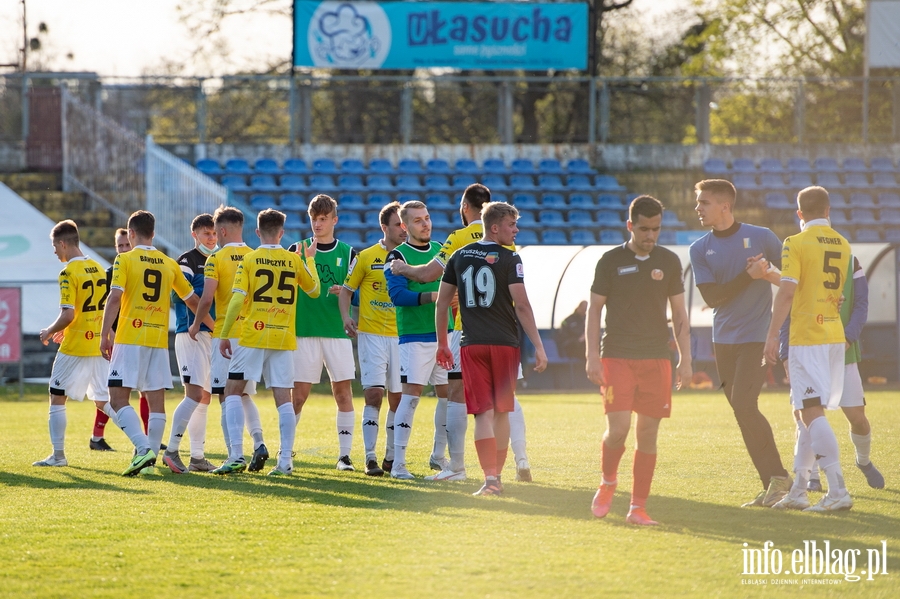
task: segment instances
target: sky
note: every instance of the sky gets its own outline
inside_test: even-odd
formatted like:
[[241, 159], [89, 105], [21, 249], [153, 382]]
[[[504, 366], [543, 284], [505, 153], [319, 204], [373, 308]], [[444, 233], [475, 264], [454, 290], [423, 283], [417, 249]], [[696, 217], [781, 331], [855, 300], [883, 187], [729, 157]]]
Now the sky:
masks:
[[[288, 58], [291, 52], [291, 28], [286, 19], [260, 15], [232, 19], [227, 30], [230, 48], [229, 61], [213, 58], [211, 62], [192, 62], [188, 59], [195, 46], [185, 25], [179, 22], [178, 0], [27, 0], [28, 38], [38, 36], [38, 23], [46, 23], [49, 31], [45, 38], [44, 61], [55, 70], [95, 72], [104, 76], [123, 77], [162, 73], [162, 66], [165, 61], [187, 62], [180, 75], [220, 75]], [[0, 0], [0, 63], [17, 63], [22, 42], [22, 0]], [[635, 0], [633, 7], [648, 19], [658, 15], [665, 9], [688, 1]], [[31, 66], [40, 58], [29, 58]]]

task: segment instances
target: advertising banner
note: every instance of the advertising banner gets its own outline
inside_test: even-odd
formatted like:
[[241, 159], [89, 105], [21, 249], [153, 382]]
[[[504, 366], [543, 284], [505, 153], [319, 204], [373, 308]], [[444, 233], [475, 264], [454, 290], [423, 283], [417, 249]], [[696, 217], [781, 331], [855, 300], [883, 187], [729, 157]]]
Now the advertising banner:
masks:
[[21, 289], [17, 287], [0, 287], [0, 363], [16, 363], [22, 360], [22, 334]]
[[422, 2], [357, 2], [294, 0], [294, 66], [342, 69], [406, 69], [431, 67], [506, 70], [586, 69], [588, 48], [588, 4], [581, 2], [562, 3]]

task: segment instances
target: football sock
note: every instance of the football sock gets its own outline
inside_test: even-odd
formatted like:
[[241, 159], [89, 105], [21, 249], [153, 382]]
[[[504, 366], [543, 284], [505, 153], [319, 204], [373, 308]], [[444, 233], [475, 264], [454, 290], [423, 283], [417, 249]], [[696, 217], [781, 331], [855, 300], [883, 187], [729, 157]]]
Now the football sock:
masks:
[[490, 438], [480, 439], [475, 441], [475, 445], [481, 467], [486, 478], [497, 476], [497, 467], [496, 463], [497, 455], [497, 446], [495, 437], [488, 437]]
[[365, 405], [362, 414], [362, 432], [366, 456], [366, 460], [375, 459], [376, 454], [375, 449], [378, 433], [378, 426], [379, 410], [376, 406]]
[[447, 428], [447, 411], [448, 399], [445, 397], [438, 397], [434, 415], [434, 436], [433, 447], [431, 457], [438, 460], [446, 457], [446, 450], [448, 441]]
[[166, 423], [166, 413], [161, 413], [151, 412], [149, 416], [148, 429], [148, 442], [150, 447], [155, 453], [159, 454]]
[[167, 445], [167, 451], [175, 452], [179, 451], [180, 445], [182, 439], [194, 412], [200, 404], [191, 398], [184, 397], [173, 413], [172, 427]]
[[496, 472], [498, 476], [501, 474], [506, 461], [509, 449], [508, 446], [504, 447], [497, 446], [496, 463]]
[[109, 421], [109, 417], [106, 413], [99, 409], [96, 410], [93, 432], [94, 441], [104, 437], [106, 423]]
[[820, 472], [817, 461], [815, 461], [812, 466], [809, 477], [810, 480], [815, 479], [820, 479]]
[[395, 412], [389, 409], [386, 421], [386, 437], [385, 460], [390, 461], [394, 460], [394, 448], [395, 418]]
[[450, 458], [450, 469], [456, 472], [461, 471], [465, 469], [465, 444], [467, 428], [467, 408], [465, 403], [452, 402], [448, 402], [447, 411], [447, 431], [448, 447]]
[[205, 445], [207, 426], [207, 420], [209, 404], [198, 403], [188, 423], [188, 431], [190, 439], [190, 450], [191, 458], [198, 459], [202, 459], [205, 454]]
[[140, 406], [140, 416], [143, 426], [144, 433], [147, 434], [148, 430], [148, 427], [150, 411], [149, 404], [145, 396], [141, 393], [139, 402]]
[[406, 464], [406, 448], [409, 441], [415, 410], [419, 402], [420, 398], [412, 395], [403, 394], [395, 416], [394, 444], [395, 450], [395, 462], [402, 464]]
[[281, 442], [277, 464], [278, 468], [284, 472], [289, 472], [292, 468], [292, 455], [296, 432], [296, 420], [292, 403], [289, 402], [278, 406], [280, 441]]
[[223, 432], [223, 436], [227, 454], [230, 456], [231, 455], [230, 444], [230, 436], [228, 430], [226, 415], [226, 411], [224, 402], [220, 402], [221, 413], [220, 420], [221, 427]]
[[850, 437], [856, 450], [856, 460], [859, 465], [864, 466], [868, 465], [870, 461], [871, 432], [865, 435], [859, 435], [852, 432], [850, 432]]
[[149, 441], [141, 426], [141, 421], [137, 413], [131, 405], [125, 405], [116, 412], [116, 422], [119, 427], [127, 436], [137, 451], [139, 455], [143, 455], [150, 447]]
[[59, 458], [64, 457], [64, 448], [65, 434], [67, 422], [66, 405], [51, 405], [49, 408], [49, 431], [51, 443], [54, 450], [54, 455]]
[[110, 403], [106, 402], [102, 410], [113, 422], [116, 425], [116, 413], [113, 409]]
[[806, 492], [806, 491], [812, 468], [816, 465], [816, 458], [812, 448], [809, 430], [800, 420], [797, 420], [797, 436], [795, 444], [794, 459], [794, 466], [795, 480], [791, 491], [795, 496]]
[[641, 508], [645, 507], [647, 499], [649, 495], [657, 458], [656, 454], [651, 454], [643, 452], [639, 450], [635, 450], [633, 468], [633, 483], [631, 501], [631, 506]]
[[824, 472], [828, 482], [828, 495], [832, 497], [842, 495], [846, 490], [843, 476], [839, 461], [839, 449], [836, 437], [825, 416], [814, 419], [809, 427], [810, 443], [812, 451], [818, 460], [820, 469]]
[[620, 461], [625, 451], [625, 446], [614, 449], [609, 448], [605, 442], [601, 442], [601, 458], [603, 481], [606, 484], [616, 484], [617, 480], [617, 473]]
[[263, 437], [260, 414], [255, 403], [249, 395], [241, 395], [241, 402], [247, 429], [253, 441], [254, 449], [258, 448], [264, 442]]
[[345, 412], [338, 411], [336, 417], [336, 424], [339, 446], [339, 457], [345, 456], [349, 456], [351, 452], [353, 440], [355, 423], [355, 411], [350, 411]]
[[509, 414], [510, 438], [510, 443], [517, 463], [522, 460], [527, 460], [526, 445], [526, 429], [524, 415], [520, 403], [517, 398], [514, 398], [514, 411]]
[[241, 404], [241, 396], [234, 395], [226, 397], [224, 405], [230, 442], [229, 453], [229, 460], [235, 460], [243, 458], [244, 411]]

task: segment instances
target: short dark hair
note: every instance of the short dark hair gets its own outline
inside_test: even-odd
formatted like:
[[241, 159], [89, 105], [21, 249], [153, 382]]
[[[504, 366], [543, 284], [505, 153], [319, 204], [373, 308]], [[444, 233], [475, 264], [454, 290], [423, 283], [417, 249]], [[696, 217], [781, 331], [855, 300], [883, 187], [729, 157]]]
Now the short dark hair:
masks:
[[308, 208], [308, 213], [311, 219], [317, 218], [319, 216], [327, 216], [332, 214], [337, 215], [337, 202], [331, 197], [325, 194], [318, 194], [310, 202]]
[[503, 219], [507, 217], [512, 217], [517, 220], [519, 216], [518, 210], [514, 206], [501, 202], [488, 202], [483, 209], [482, 215], [483, 227], [488, 230], [494, 224], [500, 224]]
[[68, 244], [77, 245], [80, 243], [80, 237], [76, 223], [70, 219], [69, 219], [58, 222], [53, 228], [50, 235], [52, 242], [62, 241]]
[[197, 215], [193, 220], [191, 224], [191, 231], [195, 232], [200, 229], [210, 228], [214, 228], [214, 223], [213, 216], [207, 213], [202, 213], [204, 214]]
[[286, 217], [286, 214], [270, 208], [259, 212], [257, 216], [257, 226], [261, 234], [268, 236], [277, 234], [279, 230], [283, 229]]
[[404, 203], [399, 209], [398, 213], [402, 221], [406, 223], [407, 221], [406, 217], [410, 209], [427, 209], [427, 205], [422, 202], [417, 200], [412, 200]]
[[816, 218], [824, 218], [827, 210], [830, 206], [830, 198], [826, 189], [819, 186], [811, 186], [802, 190], [798, 193], [797, 200], [798, 206], [806, 221]]
[[384, 206], [379, 213], [379, 221], [381, 225], [388, 226], [390, 222], [391, 217], [398, 212], [401, 206], [398, 201], [392, 201]]
[[143, 210], [138, 210], [129, 217], [127, 228], [134, 231], [135, 234], [143, 238], [149, 238], [153, 237], [155, 230], [155, 217], [151, 212]]
[[635, 198], [631, 203], [629, 209], [629, 222], [636, 223], [637, 217], [640, 216], [651, 218], [661, 214], [664, 208], [660, 201], [648, 195], [642, 195]]
[[462, 196], [463, 199], [475, 209], [482, 210], [485, 204], [491, 201], [491, 192], [487, 187], [480, 183], [473, 183], [466, 188]]
[[226, 206], [222, 205], [217, 208], [213, 215], [214, 223], [217, 226], [229, 224], [241, 225], [242, 226], [244, 222], [244, 216], [241, 210], [231, 206]]
[[707, 179], [696, 183], [695, 188], [696, 192], [706, 191], [712, 194], [724, 196], [729, 202], [733, 206], [736, 200], [736, 189], [732, 182], [722, 179]]

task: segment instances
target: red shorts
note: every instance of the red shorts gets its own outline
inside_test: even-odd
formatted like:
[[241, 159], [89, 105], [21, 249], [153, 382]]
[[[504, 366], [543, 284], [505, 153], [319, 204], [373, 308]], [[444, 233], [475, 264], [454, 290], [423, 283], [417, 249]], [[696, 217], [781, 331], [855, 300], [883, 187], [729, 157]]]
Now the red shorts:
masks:
[[604, 379], [607, 383], [604, 398], [605, 413], [620, 411], [629, 411], [655, 418], [668, 418], [671, 412], [672, 382], [671, 360], [665, 359], [637, 359], [603, 358], [602, 363]]
[[514, 408], [514, 398], [520, 359], [519, 349], [515, 347], [495, 345], [469, 345], [461, 348], [461, 359], [466, 405], [469, 414], [480, 414], [492, 409], [498, 412], [512, 412]]

